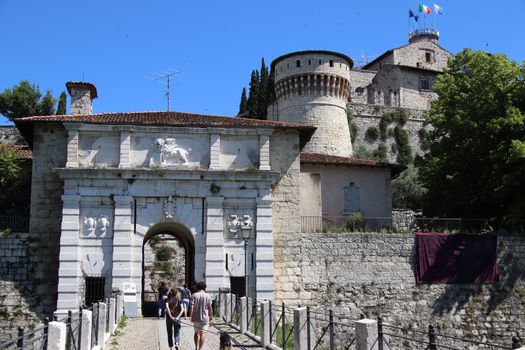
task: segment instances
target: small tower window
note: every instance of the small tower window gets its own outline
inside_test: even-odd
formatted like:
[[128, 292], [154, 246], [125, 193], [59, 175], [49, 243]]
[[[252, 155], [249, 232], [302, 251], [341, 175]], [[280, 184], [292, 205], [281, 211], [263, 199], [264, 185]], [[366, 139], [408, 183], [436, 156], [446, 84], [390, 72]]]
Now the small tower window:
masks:
[[322, 60], [319, 60], [319, 65], [323, 64], [322, 63]]
[[308, 60], [308, 64], [311, 65], [311, 60]]
[[334, 62], [335, 61], [331, 60], [329, 62], [330, 67], [334, 67]]
[[429, 79], [421, 79], [420, 82], [420, 89], [423, 90], [431, 90], [431, 83]]
[[296, 60], [296, 67], [300, 67], [301, 65], [301, 61], [300, 60]]
[[434, 61], [433, 58], [433, 53], [431, 52], [426, 52], [425, 54], [425, 58], [427, 63], [432, 63]]

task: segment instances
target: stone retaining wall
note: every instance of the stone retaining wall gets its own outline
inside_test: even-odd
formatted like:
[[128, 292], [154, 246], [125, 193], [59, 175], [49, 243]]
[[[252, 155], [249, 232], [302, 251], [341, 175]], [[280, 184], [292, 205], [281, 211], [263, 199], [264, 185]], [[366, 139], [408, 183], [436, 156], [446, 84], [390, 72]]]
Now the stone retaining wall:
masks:
[[362, 315], [372, 318], [382, 315], [386, 323], [426, 331], [429, 323], [435, 324], [439, 332], [461, 337], [467, 337], [481, 341], [487, 341], [509, 344], [512, 335], [525, 328], [525, 237], [515, 236], [498, 236], [498, 260], [500, 272], [500, 282], [487, 285], [416, 285], [414, 276], [415, 260], [415, 243], [413, 235], [388, 234], [322, 233], [305, 233], [282, 236], [275, 245], [275, 254], [280, 258], [276, 266], [280, 279], [276, 285], [276, 302], [294, 306], [308, 305], [317, 310], [332, 309], [338, 314], [342, 313], [356, 320]]
[[41, 298], [38, 294], [39, 284], [35, 277], [35, 267], [39, 258], [36, 254], [31, 254], [33, 242], [32, 244], [29, 234], [25, 233], [0, 233], [0, 343], [8, 340], [16, 336], [17, 327], [30, 327], [41, 323], [37, 316], [42, 313]]

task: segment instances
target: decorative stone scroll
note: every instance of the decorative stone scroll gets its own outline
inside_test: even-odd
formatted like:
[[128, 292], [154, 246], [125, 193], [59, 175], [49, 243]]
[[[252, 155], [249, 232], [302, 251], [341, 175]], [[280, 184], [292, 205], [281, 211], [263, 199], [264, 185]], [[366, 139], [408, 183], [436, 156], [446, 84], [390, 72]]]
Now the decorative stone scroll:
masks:
[[253, 222], [250, 215], [242, 215], [242, 217], [239, 215], [233, 214], [229, 216], [230, 220], [227, 220], [227, 226], [230, 232], [236, 237], [239, 229], [242, 230], [251, 230], [253, 227]]
[[164, 203], [163, 210], [166, 219], [169, 220], [174, 220], [176, 217], [176, 199], [174, 200], [171, 195]]
[[110, 220], [108, 216], [104, 215], [100, 215], [96, 217], [84, 217], [83, 222], [85, 230], [85, 235], [89, 237], [90, 236], [95, 236], [99, 237], [101, 236], [105, 236], [110, 226]]
[[190, 148], [184, 148], [177, 144], [176, 139], [172, 138], [158, 138], [155, 142], [156, 151], [155, 156], [151, 158], [150, 165], [168, 166], [173, 165], [188, 165], [188, 157], [192, 149]]

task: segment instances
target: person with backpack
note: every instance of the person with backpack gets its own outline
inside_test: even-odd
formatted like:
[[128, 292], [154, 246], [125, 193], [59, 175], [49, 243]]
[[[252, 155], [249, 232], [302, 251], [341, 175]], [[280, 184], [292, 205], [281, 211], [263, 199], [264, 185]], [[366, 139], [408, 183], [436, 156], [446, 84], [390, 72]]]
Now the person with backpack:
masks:
[[180, 317], [182, 316], [184, 309], [180, 298], [180, 294], [178, 290], [173, 288], [168, 292], [168, 297], [166, 303], [166, 321], [167, 333], [169, 349], [173, 350], [173, 346], [175, 346], [175, 350], [179, 350], [180, 334], [180, 330], [181, 326], [180, 321]]
[[184, 283], [183, 288], [181, 288], [182, 299], [182, 303], [184, 308], [184, 318], [186, 319], [188, 316], [190, 299], [192, 294], [190, 290], [188, 289], [186, 283], [185, 285]]

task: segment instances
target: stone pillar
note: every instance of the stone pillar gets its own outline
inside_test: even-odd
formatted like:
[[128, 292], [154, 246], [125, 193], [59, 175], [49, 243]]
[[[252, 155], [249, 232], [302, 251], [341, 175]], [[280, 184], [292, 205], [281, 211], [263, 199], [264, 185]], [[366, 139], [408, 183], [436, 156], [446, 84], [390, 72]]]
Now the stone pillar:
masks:
[[131, 143], [131, 137], [130, 132], [126, 131], [122, 131], [120, 134], [120, 153], [119, 168], [130, 168], [130, 163]]
[[57, 297], [57, 313], [67, 313], [67, 310], [73, 310], [78, 308], [78, 302], [80, 298], [79, 289], [81, 274], [80, 270], [79, 245], [80, 223], [80, 204], [81, 196], [77, 195], [62, 195], [63, 204], [60, 245]]
[[239, 300], [240, 306], [239, 304], [240, 310], [240, 330], [241, 334], [244, 334], [248, 329], [248, 312], [247, 314], [248, 306], [248, 301], [247, 297], [240, 297]]
[[270, 325], [271, 319], [269, 301], [266, 300], [260, 303], [261, 307], [261, 343], [260, 345], [265, 349], [267, 345], [271, 343], [270, 335]]
[[67, 157], [66, 168], [79, 168], [78, 160], [79, 138], [79, 133], [77, 128], [69, 129], [68, 127], [67, 153]]
[[221, 144], [220, 135], [218, 134], [211, 134], [210, 137], [210, 170], [216, 170], [220, 169], [220, 160]]
[[81, 332], [81, 342], [80, 349], [78, 350], [91, 350], [92, 325], [92, 311], [90, 310], [82, 310], [82, 324], [80, 332]]
[[106, 317], [107, 307], [105, 303], [98, 302], [98, 316], [97, 320], [98, 324], [98, 333], [97, 344], [99, 347], [99, 349], [103, 350], [105, 346], [105, 339], [106, 321]]
[[206, 247], [205, 266], [205, 275], [207, 287], [207, 292], [214, 294], [218, 293], [220, 287], [224, 287], [224, 269], [225, 259], [223, 250], [224, 240], [223, 232], [224, 228], [223, 217], [223, 197], [206, 197], [207, 205]]
[[132, 281], [132, 254], [131, 249], [133, 241], [132, 238], [133, 233], [131, 220], [132, 216], [132, 210], [131, 206], [133, 197], [129, 196], [114, 196], [115, 206], [114, 216], [113, 237], [112, 273], [112, 288], [118, 288], [119, 290], [123, 290], [123, 283]]
[[[264, 197], [257, 199], [257, 205], [256, 240], [255, 244], [256, 256], [255, 263], [256, 269], [255, 273], [256, 277], [255, 281], [256, 297], [259, 300], [274, 300], [273, 292], [274, 290], [274, 258], [273, 245], [272, 222], [272, 199], [269, 190]], [[248, 275], [252, 276], [252, 272], [248, 271]]]
[[378, 336], [377, 321], [369, 319], [363, 319], [355, 322], [356, 346], [356, 350], [377, 350], [378, 346], [377, 342]]
[[65, 350], [66, 346], [66, 324], [61, 322], [49, 322], [48, 329], [48, 345], [47, 350]]
[[307, 307], [301, 307], [294, 310], [294, 324], [293, 328], [294, 336], [294, 350], [303, 350], [308, 348], [307, 345], [308, 340], [307, 335]]
[[232, 314], [231, 314], [233, 298], [231, 293], [227, 293], [225, 297], [226, 301], [225, 306], [225, 321], [227, 324], [231, 322], [232, 318]]
[[109, 298], [109, 306], [108, 310], [109, 314], [109, 330], [112, 335], [117, 327], [115, 319], [116, 305], [116, 299], [112, 297], [113, 298]]
[[259, 138], [260, 149], [259, 158], [259, 170], [271, 170], [270, 165], [270, 135], [266, 134], [262, 134]]

